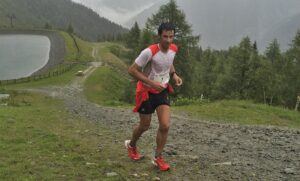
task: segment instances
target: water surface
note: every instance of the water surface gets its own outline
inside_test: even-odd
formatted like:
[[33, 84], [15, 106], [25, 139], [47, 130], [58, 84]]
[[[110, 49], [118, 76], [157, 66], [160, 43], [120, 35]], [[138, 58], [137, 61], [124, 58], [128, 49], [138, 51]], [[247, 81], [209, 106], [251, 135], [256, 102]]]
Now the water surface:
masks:
[[0, 80], [14, 79], [28, 76], [46, 65], [49, 59], [50, 46], [51, 44], [49, 38], [45, 36], [39, 35], [0, 35]]

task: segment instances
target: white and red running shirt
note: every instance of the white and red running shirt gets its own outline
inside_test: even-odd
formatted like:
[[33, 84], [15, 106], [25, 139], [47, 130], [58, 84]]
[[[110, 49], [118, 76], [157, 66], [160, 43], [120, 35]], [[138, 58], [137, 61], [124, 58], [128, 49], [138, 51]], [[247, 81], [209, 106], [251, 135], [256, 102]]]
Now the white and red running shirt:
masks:
[[167, 52], [162, 52], [160, 49], [159, 44], [154, 44], [143, 50], [137, 58], [136, 57], [135, 63], [143, 69], [143, 72], [149, 79], [154, 80], [161, 83], [166, 87], [170, 79], [169, 73], [174, 60], [174, 58], [178, 50], [177, 46], [175, 44], [171, 44]]

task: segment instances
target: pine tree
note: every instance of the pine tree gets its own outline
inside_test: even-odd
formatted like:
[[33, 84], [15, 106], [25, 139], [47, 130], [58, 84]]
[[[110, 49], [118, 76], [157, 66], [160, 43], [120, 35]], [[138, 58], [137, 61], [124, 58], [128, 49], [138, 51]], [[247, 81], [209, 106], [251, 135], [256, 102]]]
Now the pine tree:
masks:
[[154, 35], [149, 28], [149, 27], [146, 26], [143, 30], [142, 33], [140, 42], [139, 49], [140, 51], [152, 44], [154, 43]]
[[269, 45], [267, 48], [266, 53], [265, 53], [267, 58], [272, 61], [270, 62], [273, 63], [280, 57], [280, 50], [279, 46], [280, 47], [278, 42], [277, 39], [274, 39]]
[[126, 42], [127, 46], [135, 51], [137, 51], [140, 43], [139, 43], [141, 31], [139, 27], [137, 22], [135, 22], [135, 23], [128, 33], [127, 35]]
[[298, 30], [292, 42], [290, 49], [287, 51], [286, 56], [286, 62], [285, 73], [287, 77], [288, 87], [287, 92], [289, 93], [286, 93], [287, 101], [286, 101], [289, 107], [293, 107], [296, 103], [297, 96], [300, 95], [300, 30]]
[[245, 91], [246, 86], [248, 79], [249, 62], [251, 55], [252, 51], [252, 47], [251, 42], [249, 37], [245, 37], [240, 43], [238, 47], [232, 52], [232, 55], [230, 61], [230, 70], [229, 75], [230, 83], [232, 87], [232, 92], [234, 96], [234, 97], [241, 98], [246, 98]]

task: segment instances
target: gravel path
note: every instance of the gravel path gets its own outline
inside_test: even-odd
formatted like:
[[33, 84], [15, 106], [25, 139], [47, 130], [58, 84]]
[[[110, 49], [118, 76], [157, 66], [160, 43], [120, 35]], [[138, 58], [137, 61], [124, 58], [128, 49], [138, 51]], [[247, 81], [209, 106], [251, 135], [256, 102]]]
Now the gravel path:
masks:
[[[300, 130], [295, 130], [284, 128], [256, 126], [242, 126], [238, 125], [213, 123], [200, 120], [193, 120], [184, 116], [172, 115], [172, 123], [165, 151], [168, 159], [173, 167], [180, 164], [182, 169], [177, 169], [171, 177], [165, 178], [168, 180], [300, 180]], [[35, 90], [30, 90], [47, 93], [54, 97], [59, 98], [64, 100], [67, 108], [73, 115], [85, 117], [90, 120], [101, 122], [107, 127], [113, 130], [124, 132], [130, 136], [132, 130], [132, 126], [138, 122], [138, 116], [130, 110], [103, 107], [87, 101], [82, 93], [82, 84], [86, 77], [96, 68], [92, 65], [83, 77], [77, 77], [72, 84], [62, 87], [54, 87]], [[150, 129], [142, 139], [144, 142], [155, 143], [155, 139], [156, 131], [158, 126], [156, 116], [155, 115]], [[123, 143], [123, 138], [119, 138], [118, 142]], [[151, 150], [146, 150], [146, 154], [151, 154]]]

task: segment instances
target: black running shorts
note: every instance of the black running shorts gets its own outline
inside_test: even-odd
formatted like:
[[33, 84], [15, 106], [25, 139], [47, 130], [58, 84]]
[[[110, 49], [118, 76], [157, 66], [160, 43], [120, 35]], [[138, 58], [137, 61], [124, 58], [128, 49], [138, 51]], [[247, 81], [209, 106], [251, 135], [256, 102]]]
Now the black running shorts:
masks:
[[143, 102], [142, 102], [141, 106], [138, 111], [139, 113], [144, 114], [150, 114], [154, 113], [155, 109], [159, 106], [162, 105], [166, 105], [170, 106], [169, 94], [167, 89], [164, 89], [163, 91], [158, 94], [155, 94], [149, 93], [149, 99]]

